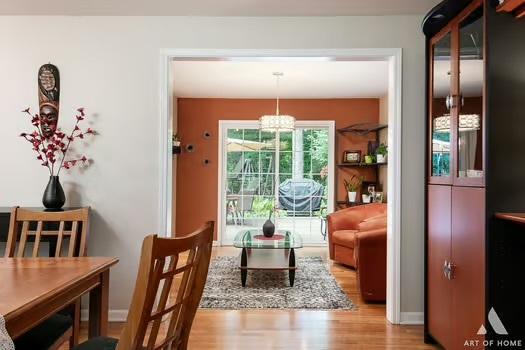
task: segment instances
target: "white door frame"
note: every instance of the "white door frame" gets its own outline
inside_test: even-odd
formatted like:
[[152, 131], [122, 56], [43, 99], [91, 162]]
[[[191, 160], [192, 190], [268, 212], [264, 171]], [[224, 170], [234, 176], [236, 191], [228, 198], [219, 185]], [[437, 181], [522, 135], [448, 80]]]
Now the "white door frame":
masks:
[[[231, 245], [231, 241], [225, 241], [223, 230], [225, 226], [226, 210], [224, 199], [226, 196], [226, 189], [222, 180], [226, 178], [226, 169], [223, 165], [223, 162], [226, 158], [226, 145], [224, 141], [227, 138], [224, 138], [226, 130], [231, 128], [248, 129], [257, 129], [260, 123], [256, 120], [219, 120], [219, 124], [218, 139], [219, 143], [218, 152], [218, 201], [217, 205], [218, 209], [217, 224], [217, 241], [218, 245]], [[335, 121], [327, 120], [318, 120], [314, 121], [304, 120], [297, 120], [295, 124], [297, 127], [308, 128], [327, 128], [329, 141], [328, 148], [328, 168], [333, 169], [329, 174], [327, 181], [328, 185], [328, 205], [327, 209], [328, 213], [334, 212], [334, 186], [335, 164], [334, 160], [335, 148]], [[307, 246], [314, 246], [314, 244], [311, 245], [307, 244]]]
[[319, 57], [336, 60], [383, 60], [389, 62], [388, 113], [388, 145], [389, 149], [388, 186], [387, 269], [387, 292], [386, 317], [391, 323], [399, 324], [401, 316], [400, 306], [401, 300], [400, 280], [401, 230], [401, 159], [402, 111], [402, 48], [376, 48], [374, 49], [162, 49], [160, 53], [159, 88], [160, 115], [159, 124], [159, 147], [160, 151], [159, 164], [159, 216], [158, 227], [161, 234], [170, 235], [172, 219], [172, 167], [171, 144], [173, 106], [171, 61], [185, 59], [220, 60], [236, 59], [255, 60], [259, 58], [288, 58], [295, 57], [312, 58]]

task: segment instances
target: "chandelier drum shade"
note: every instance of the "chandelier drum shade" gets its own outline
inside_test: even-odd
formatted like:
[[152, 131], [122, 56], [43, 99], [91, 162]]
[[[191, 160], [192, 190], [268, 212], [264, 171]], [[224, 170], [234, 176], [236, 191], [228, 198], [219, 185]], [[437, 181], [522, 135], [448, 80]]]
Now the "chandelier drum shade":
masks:
[[278, 130], [281, 131], [290, 131], [294, 130], [295, 124], [295, 118], [291, 116], [287, 115], [264, 115], [259, 118], [261, 130], [274, 132]]
[[[479, 114], [461, 114], [459, 117], [459, 131], [472, 131], [479, 130], [481, 125], [480, 118]], [[449, 132], [451, 127], [450, 122], [450, 115], [444, 115], [433, 119], [433, 126], [434, 132]]]
[[279, 93], [279, 79], [283, 76], [283, 72], [274, 72], [273, 74], [276, 78], [277, 88], [276, 109], [276, 113], [272, 115], [264, 115], [259, 118], [260, 129], [263, 131], [277, 132], [280, 131], [290, 131], [294, 130], [295, 126], [295, 117], [288, 115], [281, 115], [279, 111], [279, 104], [280, 100]]

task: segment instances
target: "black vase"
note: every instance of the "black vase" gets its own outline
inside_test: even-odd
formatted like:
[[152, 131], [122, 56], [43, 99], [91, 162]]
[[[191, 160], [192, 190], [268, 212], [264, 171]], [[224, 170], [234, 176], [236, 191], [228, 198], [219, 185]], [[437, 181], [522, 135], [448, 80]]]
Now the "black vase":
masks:
[[265, 237], [271, 237], [274, 235], [275, 231], [275, 226], [271, 220], [269, 218], [264, 224], [262, 229]]
[[42, 201], [45, 208], [49, 210], [60, 210], [65, 202], [65, 195], [62, 187], [59, 181], [59, 176], [50, 176], [49, 181], [44, 192]]

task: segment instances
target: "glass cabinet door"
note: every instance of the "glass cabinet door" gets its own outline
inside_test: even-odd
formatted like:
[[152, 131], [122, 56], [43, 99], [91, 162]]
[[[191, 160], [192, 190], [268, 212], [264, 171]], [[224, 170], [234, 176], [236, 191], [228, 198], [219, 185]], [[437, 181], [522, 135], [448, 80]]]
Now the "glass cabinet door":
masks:
[[451, 118], [451, 106], [452, 68], [452, 58], [451, 33], [449, 32], [433, 43], [432, 50], [431, 72], [432, 72], [430, 105], [431, 141], [430, 173], [431, 177], [431, 182], [445, 182], [450, 181], [451, 169], [452, 164], [451, 159], [451, 143], [452, 139]]
[[484, 51], [483, 22], [483, 7], [479, 7], [464, 18], [459, 24], [459, 97], [457, 103], [458, 109], [457, 134], [457, 177], [456, 181], [464, 184], [481, 182], [484, 176], [483, 161], [483, 111]]

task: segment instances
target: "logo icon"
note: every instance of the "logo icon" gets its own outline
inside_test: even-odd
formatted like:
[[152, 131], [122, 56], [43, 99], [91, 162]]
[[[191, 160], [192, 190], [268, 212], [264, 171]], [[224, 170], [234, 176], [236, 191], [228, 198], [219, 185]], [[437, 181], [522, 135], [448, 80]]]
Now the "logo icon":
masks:
[[[496, 334], [503, 335], [508, 335], [508, 333], [503, 324], [501, 320], [494, 309], [495, 308], [491, 308], [488, 314], [488, 319], [489, 323], [495, 332]], [[487, 334], [487, 331], [484, 325], [482, 324], [479, 329], [477, 333], [479, 335], [483, 335]]]

